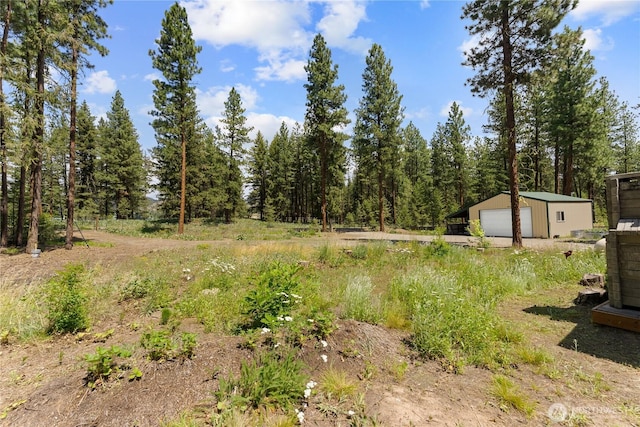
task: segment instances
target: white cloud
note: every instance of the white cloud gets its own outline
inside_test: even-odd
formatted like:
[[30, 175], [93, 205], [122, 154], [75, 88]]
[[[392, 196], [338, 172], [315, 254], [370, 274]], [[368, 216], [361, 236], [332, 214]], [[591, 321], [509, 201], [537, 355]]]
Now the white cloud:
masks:
[[466, 118], [472, 115], [473, 113], [473, 109], [469, 107], [465, 107], [462, 105], [462, 101], [458, 100], [452, 100], [447, 103], [440, 111], [440, 116], [444, 117], [448, 117], [449, 113], [454, 102], [457, 104], [464, 117]]
[[[224, 105], [233, 86], [216, 86], [203, 91], [196, 89], [197, 104], [200, 111], [209, 120], [212, 118], [220, 118], [225, 109]], [[250, 86], [239, 84], [234, 86], [241, 98], [243, 108], [248, 112], [256, 107], [259, 96], [256, 90]]]
[[219, 0], [193, 0], [183, 3], [189, 16], [194, 37], [198, 40], [203, 40], [217, 47], [221, 47], [231, 44], [237, 44], [257, 48], [258, 50], [292, 48], [309, 45], [310, 38], [302, 26], [310, 22], [310, 10], [307, 2], [277, 0], [267, 1]]
[[429, 0], [422, 0], [420, 3], [420, 8], [423, 9], [429, 8], [430, 6]]
[[465, 54], [475, 48], [479, 46], [482, 39], [482, 35], [478, 34], [474, 34], [471, 38], [464, 40], [460, 46], [459, 45], [458, 49], [462, 54], [463, 59], [467, 59], [466, 58]]
[[322, 34], [328, 45], [335, 46], [357, 54], [365, 55], [369, 49], [372, 43], [370, 39], [359, 37], [352, 37], [361, 21], [366, 20], [366, 7], [364, 3], [355, 1], [331, 1], [326, 3], [325, 8], [325, 16], [317, 23], [316, 27]]
[[[190, 23], [195, 39], [203, 41], [219, 48], [234, 44], [257, 49], [260, 66], [255, 68], [256, 80], [274, 80], [287, 81], [300, 80], [306, 77], [303, 67], [306, 63], [309, 49], [316, 31], [322, 32], [329, 46], [336, 47], [359, 54], [365, 54], [371, 43], [370, 39], [354, 36], [359, 23], [366, 18], [366, 4], [357, 0], [331, 1], [272, 0], [266, 1], [232, 0], [185, 0], [183, 4], [188, 12]], [[323, 16], [315, 29], [309, 28], [312, 24], [312, 5], [321, 4]], [[220, 63], [223, 71], [232, 71], [228, 64]]]
[[307, 64], [307, 60], [287, 58], [279, 52], [272, 52], [269, 54], [261, 55], [260, 60], [268, 64], [254, 68], [257, 80], [273, 81], [273, 80], [289, 82], [306, 78], [306, 72], [303, 67]]
[[236, 69], [236, 66], [231, 59], [224, 59], [220, 61], [220, 71], [225, 72], [225, 73], [233, 71]]
[[92, 116], [94, 116], [96, 120], [95, 121], [96, 126], [98, 122], [101, 118], [106, 120], [107, 118], [106, 114], [107, 112], [107, 108], [103, 105], [98, 104], [94, 103], [87, 103], [91, 112]]
[[429, 119], [432, 115], [430, 109], [426, 107], [424, 107], [420, 109], [415, 111], [406, 111], [405, 114], [405, 118], [409, 120], [417, 119], [422, 120]]
[[600, 51], [611, 50], [614, 46], [614, 42], [612, 38], [608, 37], [605, 39], [603, 38], [602, 29], [598, 28], [593, 29], [585, 29], [583, 32], [583, 37], [585, 41], [584, 49], [592, 51]]
[[143, 78], [144, 81], [149, 81], [158, 80], [162, 77], [157, 73], [153, 72], [153, 73], [146, 74]]
[[254, 127], [251, 137], [254, 138], [259, 130], [261, 132], [267, 141], [271, 141], [278, 132], [283, 121], [285, 122], [290, 131], [291, 131], [298, 122], [294, 119], [286, 116], [277, 116], [269, 114], [249, 113], [247, 116], [247, 124]]
[[599, 17], [603, 26], [608, 26], [626, 17], [631, 15], [640, 10], [640, 2], [632, 0], [617, 0], [613, 1], [591, 0], [581, 0], [576, 8], [569, 14], [578, 21], [583, 21], [593, 16]]
[[153, 119], [153, 116], [149, 113], [154, 110], [155, 110], [155, 106], [152, 104], [145, 104], [141, 106], [136, 110], [136, 111], [138, 115], [145, 117], [148, 117], [149, 119]]
[[108, 70], [99, 71], [93, 72], [87, 76], [87, 77], [84, 81], [85, 86], [83, 92], [85, 93], [92, 94], [97, 93], [102, 94], [106, 94], [113, 93], [116, 89], [117, 85], [115, 80], [109, 76]]

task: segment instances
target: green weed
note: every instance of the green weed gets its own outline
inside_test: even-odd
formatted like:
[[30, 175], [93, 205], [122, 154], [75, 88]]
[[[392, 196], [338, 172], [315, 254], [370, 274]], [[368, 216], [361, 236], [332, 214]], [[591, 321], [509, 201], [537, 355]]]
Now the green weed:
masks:
[[305, 387], [306, 378], [302, 373], [302, 363], [291, 353], [281, 356], [274, 352], [266, 352], [260, 354], [257, 359], [249, 362], [242, 362], [240, 375], [238, 379], [230, 378], [220, 380], [220, 387], [216, 396], [220, 402], [228, 402], [233, 406], [243, 408], [257, 408], [261, 407], [278, 408], [290, 408], [302, 399]]
[[48, 331], [51, 333], [73, 333], [84, 330], [89, 326], [89, 321], [86, 304], [87, 300], [86, 292], [83, 288], [83, 280], [85, 280], [85, 266], [70, 264], [47, 283], [45, 289], [49, 323]]
[[298, 265], [285, 265], [278, 263], [273, 263], [270, 268], [259, 277], [256, 288], [248, 293], [244, 300], [244, 307], [243, 312], [247, 318], [245, 328], [276, 328], [283, 320], [288, 320], [295, 305], [300, 296], [295, 292], [299, 292], [300, 281], [294, 276], [299, 269]]
[[516, 387], [510, 379], [502, 375], [495, 375], [493, 378], [493, 386], [490, 392], [499, 400], [501, 409], [506, 412], [511, 408], [513, 408], [523, 413], [528, 417], [532, 415], [535, 409], [535, 404], [529, 402], [519, 389]]
[[119, 346], [113, 346], [106, 348], [98, 346], [95, 352], [85, 355], [84, 359], [87, 364], [87, 385], [91, 388], [95, 388], [98, 384], [103, 383], [114, 373], [121, 369], [118, 359], [131, 357], [131, 352]]
[[358, 276], [350, 279], [346, 287], [343, 300], [344, 306], [344, 317], [374, 324], [378, 322], [382, 319], [379, 300], [374, 294], [371, 279], [367, 276]]

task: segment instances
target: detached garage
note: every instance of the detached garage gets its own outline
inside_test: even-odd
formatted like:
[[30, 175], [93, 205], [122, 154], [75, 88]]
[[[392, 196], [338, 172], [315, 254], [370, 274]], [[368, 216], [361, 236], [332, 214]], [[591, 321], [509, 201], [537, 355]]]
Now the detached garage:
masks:
[[[592, 200], [544, 192], [520, 192], [520, 210], [522, 237], [549, 238], [556, 236], [569, 236], [573, 230], [584, 230], [593, 228], [592, 213]], [[489, 199], [468, 207], [469, 220], [479, 220], [486, 236], [501, 237], [512, 237], [512, 228], [510, 194], [506, 191]]]

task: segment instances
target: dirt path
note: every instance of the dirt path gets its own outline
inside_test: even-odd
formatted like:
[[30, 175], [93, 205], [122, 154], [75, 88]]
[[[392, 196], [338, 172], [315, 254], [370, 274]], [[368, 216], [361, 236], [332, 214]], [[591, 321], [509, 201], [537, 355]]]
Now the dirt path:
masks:
[[[86, 230], [82, 233], [90, 245], [78, 244], [71, 251], [60, 248], [51, 248], [44, 251], [37, 259], [28, 254], [22, 254], [10, 256], [0, 254], [0, 285], [15, 284], [28, 284], [38, 282], [49, 277], [69, 263], [84, 263], [90, 266], [99, 264], [108, 266], [124, 262], [153, 251], [189, 248], [202, 244], [221, 245], [236, 244], [234, 240], [200, 241], [130, 237], [100, 231]], [[329, 233], [306, 239], [310, 245], [319, 245], [328, 242], [348, 245], [363, 241], [385, 240], [391, 242], [408, 241], [431, 242], [436, 236], [399, 233], [365, 232], [348, 232], [346, 233]], [[561, 250], [583, 250], [591, 247], [591, 245], [564, 242], [545, 239], [524, 239], [525, 248], [545, 249], [554, 248]], [[469, 236], [451, 236], [445, 235], [443, 239], [452, 244], [473, 244]], [[489, 238], [492, 247], [506, 248], [511, 246], [511, 238]]]

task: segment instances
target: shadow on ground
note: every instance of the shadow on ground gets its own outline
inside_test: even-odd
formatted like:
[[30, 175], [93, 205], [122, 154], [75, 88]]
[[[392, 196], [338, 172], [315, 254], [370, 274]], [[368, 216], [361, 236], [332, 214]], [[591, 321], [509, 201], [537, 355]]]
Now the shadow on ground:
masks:
[[582, 306], [576, 305], [569, 307], [541, 306], [536, 305], [523, 309], [527, 313], [546, 316], [555, 321], [576, 323], [574, 329], [557, 344], [562, 347], [634, 367], [640, 369], [640, 334], [607, 326], [591, 323], [591, 312], [592, 306]]

